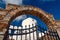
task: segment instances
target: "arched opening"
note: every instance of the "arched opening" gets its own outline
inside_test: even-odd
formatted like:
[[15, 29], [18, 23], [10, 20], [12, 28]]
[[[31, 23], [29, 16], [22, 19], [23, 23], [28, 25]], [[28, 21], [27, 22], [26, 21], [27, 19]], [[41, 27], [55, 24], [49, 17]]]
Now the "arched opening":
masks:
[[[26, 15], [21, 15], [15, 18], [11, 23], [11, 25], [17, 26], [15, 25], [19, 26], [21, 26], [23, 20], [30, 17], [36, 20], [37, 20], [38, 25], [41, 26], [43, 26], [41, 27], [47, 29], [44, 31], [48, 30], [48, 27], [47, 26], [42, 20], [35, 16], [28, 14], [24, 14]], [[21, 19], [19, 22], [18, 18]], [[17, 21], [18, 19], [18, 23], [16, 23]], [[21, 18], [19, 18], [19, 17], [20, 17]], [[23, 17], [23, 18], [22, 19], [22, 17]], [[19, 24], [20, 24], [21, 25], [19, 25]]]
[[[10, 40], [12, 39], [19, 40], [19, 38], [16, 38], [18, 33], [14, 35], [15, 29], [14, 28], [17, 28], [19, 30], [18, 28], [22, 27], [22, 22], [24, 19], [31, 18], [35, 19], [37, 21], [37, 25], [36, 26], [39, 28], [37, 30], [38, 30], [38, 34], [39, 36], [37, 36], [41, 38], [42, 36], [44, 36], [44, 34], [48, 30], [47, 26], [43, 23], [43, 21], [39, 19], [38, 17], [35, 16], [33, 16], [29, 14], [22, 15], [15, 18], [13, 21], [11, 22], [10, 27], [9, 27], [10, 35], [9, 38], [10, 38]], [[36, 32], [31, 33], [27, 34], [27, 38], [26, 39], [29, 40], [29, 38], [32, 40], [34, 39], [34, 40], [37, 40], [37, 37], [36, 38], [34, 38], [36, 36]], [[26, 36], [26, 35], [23, 34], [22, 36], [23, 36], [22, 38], [23, 38], [22, 40], [26, 40], [24, 39], [25, 37], [24, 36]], [[28, 25], [32, 26], [30, 24], [31, 24], [31, 22], [26, 22], [29, 23]], [[10, 28], [13, 27], [14, 30], [12, 30]], [[31, 35], [32, 38], [29, 37], [29, 34]], [[26, 26], [27, 26], [27, 23]], [[35, 35], [35, 36], [32, 35]], [[18, 36], [21, 37], [21, 36]], [[33, 21], [34, 21], [34, 20]], [[43, 25], [43, 26], [42, 26]], [[28, 26], [29, 27], [29, 26]], [[18, 27], [18, 28], [17, 27]], [[29, 30], [28, 30], [29, 31]], [[34, 30], [33, 30], [34, 31]], [[13, 35], [12, 34], [13, 34]], [[33, 37], [32, 36], [33, 36]], [[13, 37], [13, 38], [12, 37]], [[15, 37], [15, 38], [14, 37]], [[23, 37], [24, 37], [24, 38]], [[28, 37], [29, 37], [29, 38]], [[21, 40], [21, 39], [20, 40]]]
[[[43, 39], [44, 40], [45, 39], [45, 40], [49, 40], [50, 38], [52, 40], [56, 38], [56, 39], [59, 39], [59, 37], [56, 35], [57, 33], [54, 29], [53, 27], [55, 27], [55, 25], [54, 24], [55, 22], [54, 21], [53, 18], [51, 18], [51, 16], [49, 16], [50, 15], [40, 9], [39, 8], [31, 7], [31, 6], [16, 6], [16, 5], [13, 5], [11, 6], [11, 5], [8, 5], [7, 9], [8, 9], [8, 11], [10, 11], [8, 15], [10, 15], [9, 17], [7, 17], [9, 19], [7, 23], [8, 25], [7, 25], [8, 26], [7, 31], [12, 20], [13, 21], [17, 17], [21, 15], [29, 14], [37, 17], [42, 20], [47, 26], [48, 27], [48, 32], [45, 32], [46, 34], [46, 35], [39, 39]], [[8, 39], [8, 35], [5, 35], [5, 38], [7, 38], [6, 40]], [[52, 33], [52, 35], [51, 35], [51, 32], [55, 32], [55, 33]], [[10, 8], [9, 10], [8, 8]], [[6, 33], [8, 33], [8, 31]], [[51, 38], [51, 36], [53, 37]], [[37, 37], [37, 39], [39, 38]], [[10, 19], [9, 18], [10, 17]], [[37, 33], [39, 33], [37, 32]], [[53, 26], [53, 27], [52, 26]], [[52, 29], [53, 28], [53, 29]], [[55, 33], [56, 33], [56, 34]], [[55, 35], [54, 35], [55, 34]], [[48, 38], [49, 37], [49, 38]]]

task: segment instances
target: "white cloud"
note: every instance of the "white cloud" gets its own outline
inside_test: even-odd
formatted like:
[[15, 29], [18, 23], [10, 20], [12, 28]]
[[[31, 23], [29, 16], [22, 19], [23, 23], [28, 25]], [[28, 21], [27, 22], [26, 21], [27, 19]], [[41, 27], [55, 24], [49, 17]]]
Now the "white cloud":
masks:
[[11, 4], [21, 5], [22, 4], [22, 0], [3, 0], [6, 4], [10, 3]]
[[20, 15], [22, 16], [18, 16], [14, 21], [20, 22], [18, 21], [23, 20], [27, 18], [27, 16], [25, 15]]

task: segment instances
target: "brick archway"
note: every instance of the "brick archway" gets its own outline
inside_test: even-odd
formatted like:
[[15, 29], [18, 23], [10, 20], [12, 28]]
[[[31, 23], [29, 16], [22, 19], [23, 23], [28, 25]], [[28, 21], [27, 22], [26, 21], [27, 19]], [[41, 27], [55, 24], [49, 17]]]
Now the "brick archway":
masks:
[[[49, 39], [47, 40], [51, 39], [54, 40], [55, 39], [59, 39], [59, 37], [55, 28], [56, 27], [57, 27], [56, 23], [53, 17], [53, 15], [49, 14], [46, 12], [36, 7], [30, 6], [21, 6], [10, 4], [9, 3], [6, 7], [6, 9], [2, 9], [4, 10], [0, 9], [0, 28], [7, 29], [6, 32], [4, 29], [5, 34], [4, 32], [4, 39], [3, 40], [9, 39], [8, 38], [9, 34], [8, 36], [9, 27], [11, 22], [12, 21], [17, 17], [21, 15], [28, 14], [38, 17], [40, 19], [48, 26], [49, 30], [47, 31], [45, 36], [43, 36], [43, 40], [45, 38], [46, 40]], [[52, 37], [51, 35], [52, 33]], [[49, 37], [49, 38], [48, 39], [48, 37]]]
[[[24, 14], [30, 14], [36, 16], [43, 21], [44, 21], [44, 22], [48, 27], [50, 29], [54, 27], [55, 26], [55, 22], [53, 16], [52, 15], [47, 13], [48, 12], [45, 12], [42, 10], [38, 8], [31, 6], [21, 6], [10, 4], [8, 4], [5, 10], [0, 10], [2, 12], [0, 13], [5, 13], [5, 16], [0, 16], [2, 17], [0, 21], [1, 21], [0, 24], [0, 26], [4, 28], [8, 27], [8, 26], [12, 20], [13, 20], [17, 17]], [[2, 15], [4, 14], [2, 14], [0, 14]]]

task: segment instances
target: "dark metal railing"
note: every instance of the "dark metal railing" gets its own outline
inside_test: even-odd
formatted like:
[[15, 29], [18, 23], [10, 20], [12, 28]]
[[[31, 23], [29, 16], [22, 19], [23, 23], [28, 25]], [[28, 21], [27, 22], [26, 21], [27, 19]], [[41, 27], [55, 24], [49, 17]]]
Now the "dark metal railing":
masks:
[[[25, 35], [25, 40], [31, 40], [31, 33], [33, 34], [33, 38], [32, 38], [33, 40], [37, 40], [38, 39], [38, 32], [37, 32], [37, 27], [36, 26], [35, 27], [30, 27], [30, 25], [29, 25], [29, 28], [27, 28], [25, 27], [25, 29], [24, 29], [21, 27], [21, 29], [19, 29], [17, 28], [17, 29], [14, 29], [14, 26], [13, 29], [9, 28], [9, 30], [8, 29], [6, 33], [7, 33], [7, 35], [5, 34], [5, 37], [4, 40], [7, 40], [10, 39], [10, 40], [13, 40], [13, 37], [12, 36], [14, 36], [14, 35], [16, 36], [16, 40], [18, 40], [18, 35], [20, 35], [21, 38], [20, 38], [20, 40], [23, 40], [23, 35]], [[9, 30], [13, 31], [14, 30], [15, 31], [15, 30], [17, 31], [17, 33], [9, 33]], [[34, 36], [34, 32], [36, 32], [36, 38], [34, 38], [35, 36]], [[27, 36], [29, 34], [29, 39], [27, 38], [28, 36]], [[9, 36], [11, 36], [11, 38], [9, 38]], [[13, 35], [11, 36], [11, 35]], [[8, 37], [7, 37], [8, 36]]]
[[[29, 25], [29, 28], [27, 28], [25, 27], [25, 29], [23, 29], [23, 27], [21, 27], [21, 29], [19, 29], [17, 28], [17, 29], [14, 29], [14, 26], [13, 29], [9, 28], [6, 33], [6, 32], [3, 40], [14, 40], [13, 36], [16, 36], [16, 39], [15, 40], [60, 40], [60, 39], [57, 33], [57, 31], [53, 29], [47, 31], [49, 31], [43, 32], [44, 33], [44, 36], [42, 36], [42, 31], [46, 30], [40, 27], [41, 30], [41, 37], [39, 37], [38, 26], [30, 27], [30, 25]], [[9, 33], [9, 30], [13, 31], [13, 33]], [[17, 31], [17, 33], [14, 33], [15, 30]], [[20, 39], [18, 39], [18, 36], [20, 36]], [[32, 33], [32, 36], [31, 36], [31, 33]], [[27, 36], [29, 34], [29, 36]], [[25, 36], [23, 37], [23, 35]], [[25, 37], [25, 39], [23, 39]], [[11, 38], [8, 38], [11, 37]], [[28, 37], [30, 37], [28, 38]], [[32, 39], [31, 38], [32, 37]], [[14, 30], [14, 31], [13, 31]], [[34, 33], [35, 32], [35, 33]]]

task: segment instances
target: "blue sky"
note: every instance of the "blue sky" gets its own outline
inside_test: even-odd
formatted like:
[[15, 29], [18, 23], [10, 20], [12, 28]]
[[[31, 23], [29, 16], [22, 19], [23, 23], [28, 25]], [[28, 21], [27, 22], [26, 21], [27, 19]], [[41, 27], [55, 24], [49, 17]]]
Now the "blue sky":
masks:
[[60, 0], [44, 0], [46, 1], [40, 0], [27, 0], [29, 1], [26, 0], [22, 2], [24, 3], [22, 4], [29, 5], [30, 5], [38, 7], [49, 13], [53, 14], [53, 15], [56, 20], [60, 20]]
[[[5, 8], [6, 7], [6, 3], [10, 3], [10, 2], [13, 3], [17, 2], [17, 5], [19, 2], [19, 5], [30, 5], [40, 8], [45, 11], [51, 14], [53, 14], [53, 15], [56, 20], [60, 20], [60, 0], [15, 0], [12, 2], [11, 2], [12, 0], [8, 1], [2, 0], [0, 0], [0, 6], [1, 8]], [[39, 21], [41, 26], [46, 26], [45, 27], [47, 26], [43, 23], [42, 22], [41, 20]], [[12, 23], [14, 24], [13, 21]], [[39, 20], [39, 19], [38, 18], [38, 20]], [[16, 22], [16, 21], [15, 20], [15, 22]], [[15, 25], [16, 25], [16, 24], [15, 23]], [[42, 24], [43, 24], [44, 25], [42, 25]]]
[[[53, 14], [53, 15], [56, 20], [60, 20], [60, 0], [21, 0], [17, 0], [17, 3], [19, 1], [20, 4], [26, 5], [30, 5], [38, 7], [49, 13]], [[5, 2], [2, 0], [0, 0], [0, 7], [4, 8], [5, 6]], [[8, 0], [8, 2], [9, 2], [9, 1]], [[13, 1], [13, 3], [14, 3], [14, 2]]]

